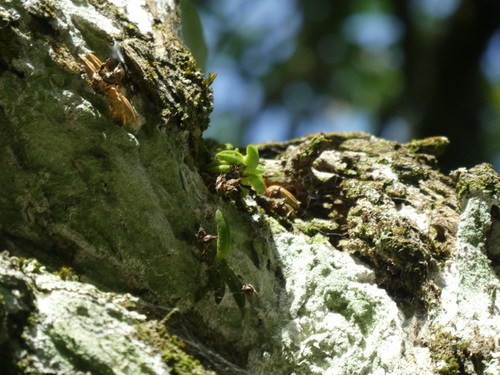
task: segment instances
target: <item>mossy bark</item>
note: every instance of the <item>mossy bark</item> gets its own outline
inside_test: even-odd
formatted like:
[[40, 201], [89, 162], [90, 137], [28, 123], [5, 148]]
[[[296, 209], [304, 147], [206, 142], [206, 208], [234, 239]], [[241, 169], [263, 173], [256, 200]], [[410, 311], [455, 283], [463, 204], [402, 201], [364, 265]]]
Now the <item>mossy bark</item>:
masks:
[[[184, 305], [194, 298], [185, 291], [200, 280], [199, 261], [192, 255], [195, 231], [215, 210], [198, 172], [198, 165], [203, 163], [201, 133], [208, 125], [208, 117], [212, 107], [211, 89], [204, 84], [204, 76], [176, 34], [177, 10], [173, 3], [148, 4], [145, 31], [140, 29], [140, 20], [129, 21], [134, 15], [107, 2], [62, 1], [13, 1], [1, 5], [0, 56], [0, 214], [1, 247], [15, 255], [35, 257], [54, 270], [62, 266], [73, 268], [82, 280], [89, 280], [109, 290], [134, 292], [165, 306]], [[125, 60], [126, 74], [119, 87], [121, 94], [131, 102], [137, 113], [138, 122], [122, 128], [112, 115], [113, 98], [108, 93], [94, 90], [78, 55], [91, 53], [104, 61], [113, 54], [111, 45], [119, 44]]]
[[[0, 34], [1, 42], [7, 52], [2, 54], [1, 105], [1, 145], [2, 179], [1, 218], [4, 247], [14, 252], [18, 250], [49, 260], [68, 265], [108, 287], [130, 290], [146, 290], [148, 285], [164, 285], [168, 279], [180, 277], [149, 272], [141, 260], [158, 265], [158, 269], [167, 269], [171, 251], [188, 251], [184, 242], [193, 242], [192, 233], [204, 219], [209, 199], [197, 171], [198, 162], [204, 163], [200, 153], [201, 133], [208, 125], [208, 116], [211, 110], [211, 90], [202, 83], [204, 77], [172, 29], [161, 23], [145, 36], [125, 21], [125, 16], [117, 9], [87, 3], [76, 10], [63, 3], [43, 1], [25, 8], [21, 1], [1, 10], [5, 26]], [[110, 44], [113, 40], [121, 45], [128, 72], [123, 82], [125, 93], [137, 111], [138, 123], [128, 129], [116, 124], [108, 108], [112, 103], [109, 97], [91, 88], [76, 55], [88, 49], [103, 61], [111, 55]], [[189, 274], [194, 266], [187, 257], [183, 267], [178, 270], [180, 274]]]

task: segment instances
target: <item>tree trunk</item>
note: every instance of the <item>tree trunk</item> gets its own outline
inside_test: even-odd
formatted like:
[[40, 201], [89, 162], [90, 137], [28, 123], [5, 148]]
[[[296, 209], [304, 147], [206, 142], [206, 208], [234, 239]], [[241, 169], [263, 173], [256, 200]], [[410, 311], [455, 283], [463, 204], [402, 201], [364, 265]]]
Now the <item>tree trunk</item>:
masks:
[[[238, 181], [199, 172], [211, 159], [201, 136], [207, 126], [213, 98], [204, 77], [176, 35], [177, 11], [172, 3], [147, 1], [147, 7], [132, 7], [140, 1], [121, 6], [101, 1], [45, 1], [31, 2], [14, 1], [1, 5], [0, 108], [0, 234], [4, 253], [0, 259], [0, 328], [1, 364], [11, 372], [65, 373], [203, 373], [194, 361], [180, 352], [163, 328], [182, 336], [187, 350], [219, 374], [369, 374], [498, 373], [499, 304], [495, 296], [498, 288], [498, 176], [487, 164], [445, 176], [438, 171], [436, 159], [448, 142], [437, 137], [401, 145], [361, 133], [316, 135], [283, 143], [259, 145], [268, 185], [273, 185], [277, 196], [244, 195]], [[206, 261], [222, 240], [221, 214], [225, 219], [230, 252], [219, 262]], [[71, 281], [69, 266], [82, 282]], [[123, 307], [148, 313], [148, 319]], [[85, 283], [114, 292], [106, 294]], [[300, 208], [293, 207], [293, 199], [300, 200]], [[58, 278], [43, 268], [58, 272]], [[40, 263], [23, 257], [36, 257]]]

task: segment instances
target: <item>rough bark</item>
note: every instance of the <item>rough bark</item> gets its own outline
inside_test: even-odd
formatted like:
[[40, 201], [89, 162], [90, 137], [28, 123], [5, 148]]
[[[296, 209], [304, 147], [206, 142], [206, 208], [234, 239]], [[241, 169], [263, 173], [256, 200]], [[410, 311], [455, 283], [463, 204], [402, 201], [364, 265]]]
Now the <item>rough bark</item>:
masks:
[[[498, 288], [498, 208], [499, 178], [488, 164], [444, 175], [439, 172], [436, 159], [448, 142], [440, 137], [401, 145], [361, 133], [316, 135], [283, 143], [259, 145], [268, 183], [285, 187], [302, 203], [300, 209], [290, 213], [283, 199], [234, 192], [234, 183], [201, 173], [199, 168], [209, 161], [202, 137], [212, 105], [210, 88], [175, 34], [176, 16], [174, 5], [148, 2], [145, 18], [138, 18], [142, 8], [111, 6], [108, 2], [62, 1], [12, 2], [1, 5], [0, 56], [0, 163], [0, 234], [4, 252], [0, 264], [0, 341], [3, 363], [14, 373], [63, 371], [136, 374], [138, 366], [143, 373], [202, 373], [197, 364], [178, 352], [163, 327], [182, 336], [187, 350], [219, 374], [416, 374], [490, 374], [499, 373], [498, 346], [500, 305], [495, 296]], [[109, 44], [119, 41], [127, 68], [122, 93], [136, 109], [138, 122], [122, 127], [113, 118], [111, 94], [92, 89], [77, 54], [92, 53], [104, 61], [111, 54]], [[217, 235], [216, 209], [226, 217], [232, 236], [224, 269], [205, 260], [216, 241], [206, 244], [195, 236], [201, 225], [207, 234]], [[46, 272], [70, 266], [83, 282], [65, 281]], [[233, 286], [253, 285], [258, 294], [244, 295]], [[109, 332], [118, 328], [130, 335], [129, 344]], [[148, 313], [148, 319], [122, 307], [124, 299], [128, 308]], [[180, 355], [191, 367], [178, 366]], [[105, 294], [88, 283], [115, 292]], [[95, 337], [80, 332], [95, 329]], [[94, 348], [106, 346], [105, 356]], [[36, 257], [41, 264], [20, 257]], [[60, 361], [50, 363], [56, 352]]]

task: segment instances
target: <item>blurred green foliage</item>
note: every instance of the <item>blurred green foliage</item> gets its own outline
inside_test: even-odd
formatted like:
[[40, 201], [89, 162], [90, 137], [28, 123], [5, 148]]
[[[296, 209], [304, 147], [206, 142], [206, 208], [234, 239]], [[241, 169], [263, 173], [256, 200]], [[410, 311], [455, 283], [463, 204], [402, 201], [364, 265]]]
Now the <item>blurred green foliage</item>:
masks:
[[499, 159], [500, 129], [500, 2], [493, 0], [363, 0], [349, 1], [299, 0], [253, 1], [192, 0], [201, 17], [209, 53], [207, 60], [208, 70], [219, 74], [214, 83], [215, 99], [212, 128], [205, 134], [222, 142], [245, 144], [287, 139], [319, 131], [343, 131], [364, 130], [387, 138], [401, 141], [438, 135], [447, 136], [452, 141], [449, 149], [441, 158], [443, 169], [449, 169]]
[[190, 0], [181, 0], [180, 2], [182, 17], [182, 34], [184, 42], [188, 46], [200, 69], [205, 70], [205, 67], [207, 55], [207, 48], [203, 32], [201, 21], [198, 12], [191, 2]]

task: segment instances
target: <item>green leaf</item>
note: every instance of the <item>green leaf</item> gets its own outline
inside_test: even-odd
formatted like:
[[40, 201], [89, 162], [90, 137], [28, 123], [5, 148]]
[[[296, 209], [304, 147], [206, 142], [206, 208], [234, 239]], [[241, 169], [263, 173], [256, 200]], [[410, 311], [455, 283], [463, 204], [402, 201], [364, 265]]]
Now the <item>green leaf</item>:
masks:
[[250, 186], [254, 189], [257, 194], [264, 194], [265, 190], [265, 186], [263, 177], [259, 173], [258, 175], [252, 174], [241, 179], [241, 182], [243, 185]]
[[217, 75], [217, 73], [209, 73], [208, 77], [203, 81], [202, 80], [202, 84], [206, 86], [210, 86], [213, 82]]
[[236, 302], [240, 309], [244, 308], [245, 304], [245, 297], [241, 289], [243, 285], [241, 281], [229, 265], [226, 259], [222, 259], [219, 264], [219, 272], [222, 278], [228, 286]]
[[215, 259], [217, 262], [225, 258], [229, 250], [230, 246], [230, 231], [226, 221], [221, 211], [217, 209], [215, 217], [217, 228], [217, 251]]
[[204, 167], [205, 170], [212, 173], [229, 173], [233, 167], [232, 165], [219, 161], [213, 161]]
[[259, 165], [254, 169], [246, 169], [243, 174], [244, 176], [254, 174], [254, 175], [259, 174], [263, 174], [266, 170], [264, 166], [260, 165]]
[[255, 146], [251, 145], [248, 145], [246, 149], [246, 155], [244, 159], [244, 163], [247, 167], [248, 170], [255, 170], [259, 164], [259, 155], [258, 150]]
[[233, 150], [227, 150], [219, 152], [215, 156], [215, 158], [218, 159], [222, 160], [229, 164], [236, 165], [244, 165], [245, 160], [243, 156], [240, 152]]

